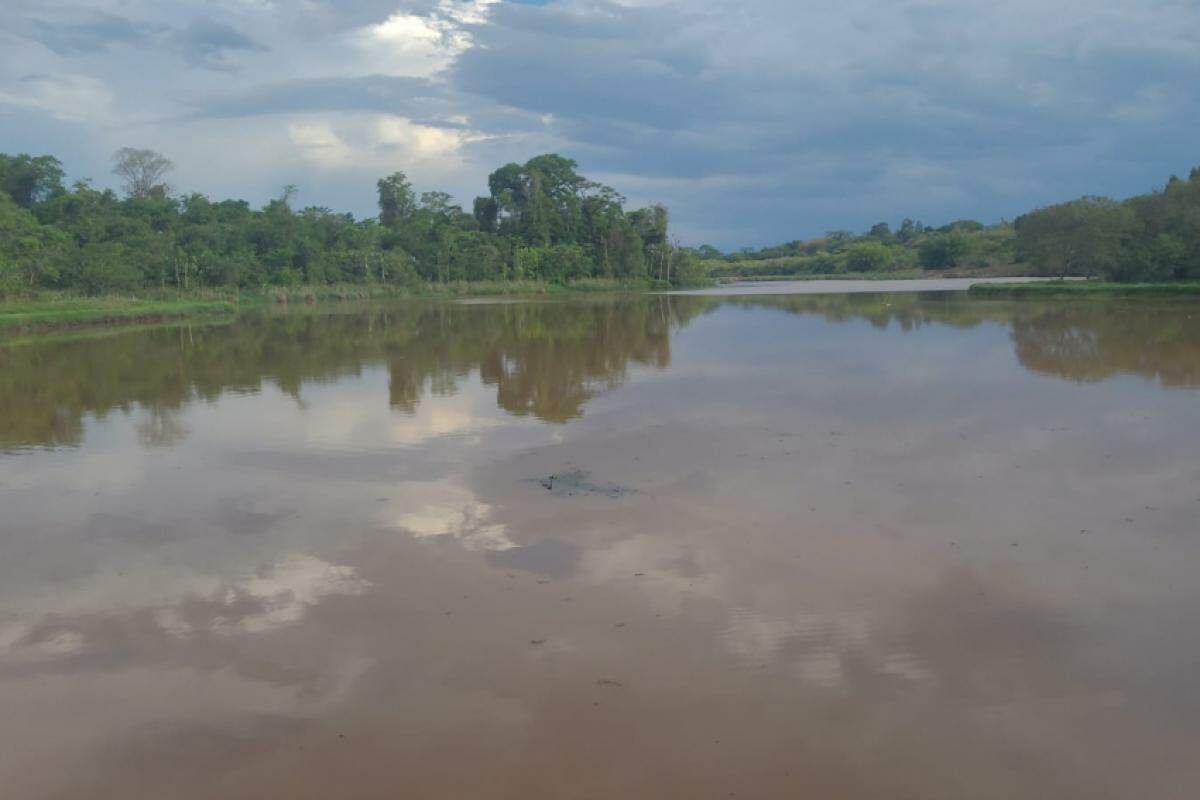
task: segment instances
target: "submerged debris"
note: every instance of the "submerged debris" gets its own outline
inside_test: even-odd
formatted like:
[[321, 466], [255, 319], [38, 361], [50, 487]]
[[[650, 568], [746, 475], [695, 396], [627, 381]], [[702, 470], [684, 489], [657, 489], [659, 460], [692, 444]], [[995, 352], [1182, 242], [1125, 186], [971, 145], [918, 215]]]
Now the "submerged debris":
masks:
[[614, 498], [634, 493], [634, 489], [612, 483], [598, 483], [591, 480], [590, 473], [577, 469], [571, 469], [537, 480], [540, 486], [556, 496], [567, 497], [578, 495], [602, 495]]

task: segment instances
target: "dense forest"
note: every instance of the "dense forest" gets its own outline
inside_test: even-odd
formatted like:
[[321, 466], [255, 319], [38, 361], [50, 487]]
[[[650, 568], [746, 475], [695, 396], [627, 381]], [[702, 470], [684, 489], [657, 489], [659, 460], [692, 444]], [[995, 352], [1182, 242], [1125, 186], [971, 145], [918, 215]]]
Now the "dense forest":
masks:
[[366, 283], [412, 286], [428, 281], [535, 280], [557, 283], [589, 278], [682, 285], [697, 281], [702, 273], [696, 255], [670, 241], [667, 210], [659, 205], [627, 212], [622, 195], [577, 173], [576, 162], [553, 153], [501, 167], [489, 176], [489, 195], [477, 198], [468, 213], [442, 191], [417, 192], [402, 171], [377, 181], [379, 218], [360, 219], [322, 207], [293, 208], [294, 186], [258, 210], [241, 200], [213, 200], [199, 193], [177, 194], [165, 182], [173, 163], [154, 151], [125, 148], [114, 155], [114, 172], [124, 180], [124, 197], [81, 180], [67, 187], [63, 166], [54, 156], [0, 155], [0, 296], [64, 288], [94, 294], [151, 288], [248, 287]]
[[176, 193], [165, 183], [173, 164], [154, 151], [125, 148], [114, 155], [114, 171], [124, 182], [124, 197], [81, 180], [68, 187], [62, 165], [54, 156], [0, 155], [0, 297], [58, 288], [95, 294], [156, 288], [255, 287], [357, 283], [414, 287], [425, 282], [530, 280], [557, 283], [599, 278], [631, 283], [694, 285], [712, 276], [757, 277], [987, 270], [991, 273], [1100, 277], [1119, 282], [1200, 280], [1200, 167], [1185, 180], [1173, 177], [1162, 190], [1118, 201], [1093, 196], [1046, 207], [995, 225], [964, 219], [936, 228], [906, 218], [896, 229], [882, 221], [862, 235], [836, 230], [818, 238], [727, 254], [712, 247], [686, 248], [671, 240], [665, 206], [628, 210], [617, 191], [578, 175], [576, 162], [552, 153], [504, 166], [489, 175], [487, 195], [476, 198], [469, 213], [440, 191], [417, 192], [401, 171], [377, 181], [379, 217], [362, 219], [322, 207], [293, 208], [294, 187], [289, 186], [259, 210], [240, 200], [214, 201], [199, 193]]
[[706, 244], [697, 251], [710, 275], [744, 277], [824, 275], [872, 273], [902, 273], [908, 270], [989, 270], [1015, 274], [1100, 277], [1117, 282], [1200, 280], [1200, 170], [1196, 168], [1186, 181], [1173, 176], [1162, 190], [1120, 201], [1097, 197], [1086, 197], [1032, 211], [1010, 222], [988, 225], [965, 219], [936, 228], [907, 219], [895, 230], [882, 221], [861, 236], [837, 230], [818, 238], [761, 249], [725, 254]]

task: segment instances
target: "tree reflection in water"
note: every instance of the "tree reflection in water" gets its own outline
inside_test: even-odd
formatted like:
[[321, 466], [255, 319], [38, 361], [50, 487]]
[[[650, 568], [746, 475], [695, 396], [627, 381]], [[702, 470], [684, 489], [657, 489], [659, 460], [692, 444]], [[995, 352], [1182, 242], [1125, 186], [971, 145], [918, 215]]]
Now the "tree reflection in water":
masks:
[[390, 404], [399, 411], [413, 414], [427, 392], [441, 397], [456, 393], [458, 381], [475, 370], [486, 385], [496, 386], [496, 403], [507, 412], [559, 423], [578, 417], [589, 399], [624, 382], [631, 362], [664, 369], [671, 364], [671, 332], [726, 304], [818, 316], [834, 324], [863, 319], [884, 332], [905, 332], [935, 324], [968, 329], [989, 322], [1009, 327], [1019, 363], [1032, 372], [1078, 381], [1097, 381], [1125, 373], [1156, 380], [1166, 387], [1200, 386], [1200, 318], [1188, 305], [1157, 302], [1110, 304], [976, 301], [946, 292], [903, 294], [794, 295], [718, 297], [662, 296], [580, 301], [476, 304], [408, 303], [353, 310], [250, 314], [229, 325], [188, 325], [107, 334], [67, 341], [48, 340], [0, 348], [0, 447], [69, 446], [82, 442], [85, 416], [145, 409], [150, 419], [141, 425], [141, 440], [146, 446], [169, 447], [188, 435], [177, 413], [191, 402], [215, 400], [224, 393], [258, 393], [266, 382], [297, 398], [305, 381], [333, 381], [381, 364], [389, 369]]

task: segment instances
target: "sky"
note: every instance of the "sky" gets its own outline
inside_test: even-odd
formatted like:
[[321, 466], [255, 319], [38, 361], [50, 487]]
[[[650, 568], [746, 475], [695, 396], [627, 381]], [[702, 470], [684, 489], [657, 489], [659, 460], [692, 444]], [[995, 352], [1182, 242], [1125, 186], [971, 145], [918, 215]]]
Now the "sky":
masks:
[[1151, 190], [1200, 163], [1200, 4], [1195, 0], [812, 0], [91, 0], [5, 0], [0, 39], [0, 151], [56, 154], [70, 176], [117, 188], [110, 156], [123, 146], [159, 149], [178, 165], [169, 181], [179, 191], [264, 202], [294, 183], [300, 203], [373, 216], [377, 178], [403, 169], [419, 190], [446, 190], [468, 209], [495, 167], [551, 151], [575, 158], [584, 176], [613, 185], [635, 205], [665, 203], [680, 241], [729, 249], [766, 245], [908, 217], [938, 225], [964, 217], [992, 223], [1044, 204], [1085, 195], [1126, 196]]

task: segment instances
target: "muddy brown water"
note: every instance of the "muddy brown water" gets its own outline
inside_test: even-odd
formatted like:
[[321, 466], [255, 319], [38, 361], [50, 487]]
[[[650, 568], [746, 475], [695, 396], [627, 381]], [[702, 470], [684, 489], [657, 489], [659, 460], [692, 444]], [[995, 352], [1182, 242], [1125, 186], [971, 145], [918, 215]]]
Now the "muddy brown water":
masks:
[[412, 304], [252, 317], [227, 325], [188, 325], [0, 346], [0, 785], [7, 800], [86, 798], [1196, 798], [1200, 788], [1200, 307], [1186, 303], [983, 302], [952, 293], [804, 296], [669, 297], [506, 304]]

